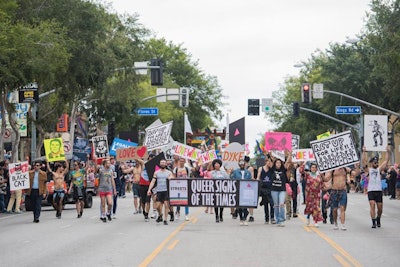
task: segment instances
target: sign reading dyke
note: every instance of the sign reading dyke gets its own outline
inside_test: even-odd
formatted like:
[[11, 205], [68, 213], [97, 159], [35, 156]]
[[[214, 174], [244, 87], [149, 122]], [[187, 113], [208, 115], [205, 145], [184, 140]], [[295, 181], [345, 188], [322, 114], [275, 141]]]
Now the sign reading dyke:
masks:
[[235, 142], [229, 144], [227, 148], [223, 151], [222, 155], [222, 159], [224, 168], [228, 169], [232, 168], [235, 169], [239, 167], [238, 162], [243, 159], [244, 159], [245, 153], [243, 146], [239, 143]]
[[136, 147], [120, 148], [116, 150], [116, 160], [122, 162], [130, 160], [141, 159], [147, 159], [148, 155], [147, 152], [147, 148], [144, 146], [139, 146], [141, 147]]
[[324, 139], [311, 141], [310, 144], [317, 162], [318, 168], [320, 172], [324, 172], [331, 171], [338, 168], [348, 166], [359, 162], [359, 159], [355, 149], [355, 145], [350, 131], [345, 132], [333, 135]]
[[219, 179], [170, 179], [168, 188], [171, 206], [198, 206], [221, 207], [257, 207], [258, 201], [258, 181], [252, 180], [241, 180]]
[[160, 148], [167, 145], [169, 143], [169, 139], [170, 135], [172, 129], [173, 121], [171, 121], [164, 124], [150, 128], [146, 128], [146, 132], [145, 139], [143, 143], [147, 148], [149, 150]]

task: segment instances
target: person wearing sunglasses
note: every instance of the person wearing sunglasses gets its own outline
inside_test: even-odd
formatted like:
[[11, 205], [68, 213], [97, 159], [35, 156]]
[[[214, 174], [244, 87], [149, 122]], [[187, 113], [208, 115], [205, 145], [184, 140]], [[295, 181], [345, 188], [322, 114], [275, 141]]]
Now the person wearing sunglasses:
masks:
[[46, 194], [46, 190], [47, 174], [45, 171], [41, 170], [42, 165], [40, 161], [36, 161], [33, 165], [33, 169], [29, 171], [29, 179], [30, 185], [28, 189], [26, 189], [26, 196], [29, 196], [33, 209], [33, 217], [34, 215], [33, 223], [39, 223], [39, 219], [41, 211], [41, 206], [42, 198], [45, 198]]

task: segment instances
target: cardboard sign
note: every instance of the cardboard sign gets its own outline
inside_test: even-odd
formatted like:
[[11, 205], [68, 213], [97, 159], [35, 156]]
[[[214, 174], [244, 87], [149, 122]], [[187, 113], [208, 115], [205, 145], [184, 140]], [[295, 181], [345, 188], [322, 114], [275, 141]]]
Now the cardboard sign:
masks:
[[145, 158], [146, 160], [148, 156], [147, 149], [145, 146], [141, 146], [139, 147], [135, 147], [121, 148], [117, 149], [116, 158], [116, 160], [122, 162], [130, 160], [140, 159]]
[[350, 131], [349, 131], [333, 135], [324, 139], [311, 141], [310, 143], [320, 172], [325, 172], [333, 170], [342, 167], [348, 166], [359, 162], [358, 156], [355, 149], [355, 145]]
[[14, 163], [10, 163], [9, 166], [9, 172], [10, 190], [13, 191], [13, 190], [26, 189], [30, 187], [29, 178], [29, 165], [28, 161], [23, 161], [25, 162]]
[[315, 158], [313, 152], [311, 148], [308, 149], [296, 149], [292, 151], [292, 162], [313, 161], [315, 161]]
[[170, 198], [170, 206], [179, 206], [183, 205], [188, 206], [228, 207], [257, 207], [258, 203], [258, 190], [259, 182], [254, 180], [242, 180], [220, 179], [171, 179], [169, 182], [168, 191]]
[[146, 128], [146, 134], [145, 139], [143, 143], [143, 145], [147, 147], [148, 150], [152, 150], [155, 149], [160, 148], [167, 145], [169, 143], [169, 139], [170, 135], [172, 129], [173, 121], [171, 121], [164, 124], [150, 128]]
[[107, 135], [103, 135], [101, 136], [96, 136], [92, 138], [92, 141], [94, 149], [94, 154], [95, 158], [99, 159], [102, 158], [106, 158], [110, 156], [109, 154], [109, 150], [107, 138]]
[[52, 139], [46, 139], [44, 140], [44, 144], [46, 156], [46, 160], [49, 162], [59, 161], [63, 161], [66, 160], [64, 149], [64, 144], [62, 138], [54, 138]]
[[267, 151], [270, 150], [276, 150], [280, 151], [289, 150], [289, 152], [292, 148], [292, 133], [288, 132], [266, 132], [265, 135], [265, 146]]
[[197, 161], [201, 153], [201, 150], [175, 141], [171, 151], [173, 155], [178, 155], [178, 156], [189, 160], [196, 161]]
[[222, 155], [222, 159], [224, 168], [228, 169], [232, 168], [235, 169], [239, 167], [238, 162], [242, 159], [244, 159], [245, 153], [243, 146], [240, 144], [235, 142], [230, 144], [229, 145], [223, 152]]
[[292, 151], [296, 149], [299, 149], [300, 147], [300, 136], [298, 135], [292, 135]]
[[136, 147], [139, 145], [136, 143], [124, 140], [118, 138], [114, 138], [110, 150], [110, 155], [112, 156], [116, 156], [117, 154], [117, 149], [124, 148], [132, 147]]

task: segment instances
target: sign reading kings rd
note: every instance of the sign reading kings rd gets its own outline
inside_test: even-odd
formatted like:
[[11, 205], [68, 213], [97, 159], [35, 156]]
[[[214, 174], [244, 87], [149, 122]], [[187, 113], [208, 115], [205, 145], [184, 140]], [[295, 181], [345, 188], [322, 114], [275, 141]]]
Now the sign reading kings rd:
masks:
[[336, 114], [361, 114], [361, 107], [359, 106], [336, 106]]

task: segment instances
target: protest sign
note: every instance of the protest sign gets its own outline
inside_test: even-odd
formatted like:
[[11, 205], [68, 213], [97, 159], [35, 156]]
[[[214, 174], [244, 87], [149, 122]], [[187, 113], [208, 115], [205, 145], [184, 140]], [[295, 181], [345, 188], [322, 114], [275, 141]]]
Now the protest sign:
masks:
[[315, 158], [313, 152], [311, 148], [308, 149], [296, 149], [292, 151], [292, 162], [313, 161], [315, 161]]
[[122, 148], [118, 148], [116, 151], [116, 160], [122, 162], [128, 161], [129, 160], [142, 159], [147, 159], [148, 156], [147, 149], [145, 146], [142, 146], [138, 147], [134, 147]]
[[364, 144], [367, 151], [385, 151], [388, 143], [388, 115], [364, 115]]
[[280, 161], [285, 161], [285, 155], [284, 151], [272, 150], [271, 153], [272, 156], [276, 158], [282, 160]]
[[320, 140], [330, 136], [331, 133], [328, 131], [326, 132], [316, 136], [318, 141], [319, 140]]
[[298, 135], [292, 135], [292, 150], [299, 149], [300, 147], [300, 136]]
[[150, 181], [154, 176], [154, 172], [159, 169], [159, 164], [161, 160], [165, 159], [165, 156], [163, 152], [157, 155], [157, 156], [150, 160], [145, 163], [145, 169]]
[[147, 147], [148, 150], [152, 150], [155, 149], [160, 148], [167, 145], [169, 143], [169, 139], [170, 135], [172, 129], [173, 121], [171, 121], [164, 124], [150, 128], [146, 128], [146, 132], [145, 139], [143, 143], [143, 145]]
[[257, 207], [258, 195], [258, 181], [250, 180], [211, 179], [173, 179], [169, 181], [169, 187], [168, 187], [170, 199], [170, 206], [177, 206], [184, 205], [191, 206], [229, 207]]
[[333, 135], [324, 139], [311, 141], [310, 144], [318, 166], [319, 172], [325, 172], [333, 170], [342, 167], [348, 166], [356, 163], [359, 161], [358, 156], [355, 149], [355, 145], [350, 131], [345, 132]]
[[281, 150], [279, 151], [289, 150], [289, 152], [292, 148], [292, 133], [288, 132], [266, 132], [265, 135], [265, 146], [266, 150]]
[[10, 190], [13, 191], [13, 190], [26, 189], [30, 187], [29, 178], [29, 166], [28, 161], [23, 161], [25, 162], [11, 163], [9, 165], [9, 172]]
[[223, 151], [222, 155], [222, 159], [224, 168], [228, 169], [232, 168], [234, 169], [239, 167], [238, 162], [243, 159], [244, 159], [245, 153], [243, 146], [239, 143], [235, 142], [234, 143], [230, 143], [227, 148]]
[[96, 136], [92, 138], [92, 142], [94, 147], [94, 154], [97, 159], [101, 158], [105, 158], [109, 157], [109, 150], [108, 146], [107, 137], [106, 135], [101, 135], [103, 136]]
[[200, 164], [203, 164], [211, 162], [218, 157], [215, 150], [208, 150], [210, 151], [206, 151], [200, 154], [199, 160], [198, 160]]
[[139, 144], [132, 142], [117, 138], [115, 138], [114, 137], [113, 142], [110, 148], [110, 155], [112, 156], [116, 156], [117, 154], [117, 149], [122, 148], [135, 147], [139, 146], [137, 145]]
[[197, 161], [201, 153], [201, 150], [175, 141], [171, 151], [173, 155], [178, 155], [179, 157], [194, 161]]
[[44, 145], [45, 149], [46, 159], [48, 162], [61, 161], [66, 160], [64, 149], [64, 144], [62, 138], [54, 138], [50, 139], [45, 139], [44, 141]]

